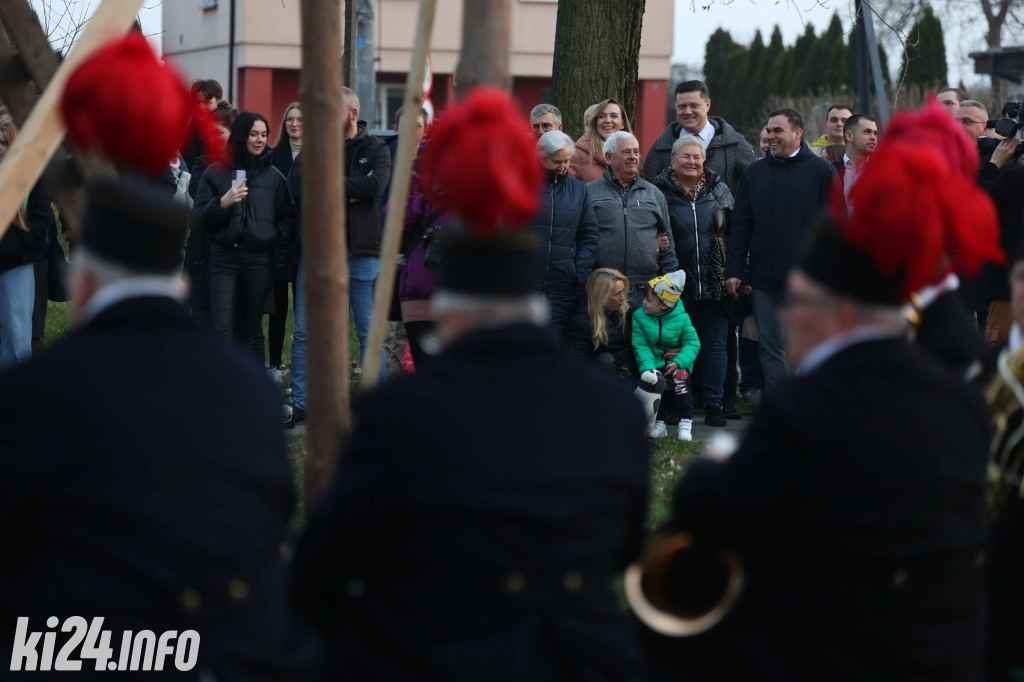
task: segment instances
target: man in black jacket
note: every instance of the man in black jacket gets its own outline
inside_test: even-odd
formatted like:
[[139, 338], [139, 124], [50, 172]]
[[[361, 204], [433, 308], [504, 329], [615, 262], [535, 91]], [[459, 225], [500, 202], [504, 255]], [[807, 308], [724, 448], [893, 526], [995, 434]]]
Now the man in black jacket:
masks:
[[[814, 231], [789, 279], [783, 317], [789, 350], [801, 373], [767, 394], [739, 449], [728, 459], [701, 459], [688, 470], [674, 494], [674, 527], [691, 532], [703, 546], [729, 548], [742, 558], [746, 584], [732, 612], [714, 629], [682, 641], [654, 640], [673, 661], [682, 660], [690, 681], [751, 679], [793, 682], [820, 680], [920, 680], [955, 682], [980, 680], [985, 618], [984, 501], [988, 427], [985, 407], [978, 392], [944, 371], [905, 340], [898, 305], [910, 293], [901, 290], [907, 263], [888, 276], [874, 264], [886, 240], [873, 239], [876, 254], [852, 244], [833, 224]], [[917, 287], [932, 273], [928, 263]]]
[[741, 274], [748, 250], [750, 259], [750, 283], [766, 390], [771, 390], [785, 378], [787, 371], [782, 332], [776, 317], [786, 277], [806, 228], [825, 206], [835, 174], [833, 166], [813, 153], [803, 138], [803, 121], [801, 115], [790, 108], [771, 112], [767, 125], [769, 146], [768, 155], [752, 164], [741, 179], [736, 192], [726, 259], [726, 286], [733, 297], [737, 299]]
[[[486, 239], [456, 225], [446, 227], [435, 308], [443, 351], [418, 371], [360, 396], [353, 404], [353, 432], [330, 489], [311, 514], [295, 557], [293, 591], [299, 608], [318, 625], [326, 640], [324, 679], [344, 678], [366, 682], [402, 680], [579, 681], [624, 682], [643, 678], [630, 619], [617, 608], [613, 579], [639, 550], [645, 506], [648, 458], [643, 437], [643, 410], [629, 389], [598, 367], [569, 355], [542, 324], [544, 304], [531, 289], [536, 240], [524, 231]], [[507, 213], [507, 195], [452, 197], [468, 177], [486, 187], [501, 178], [531, 197], [539, 188], [517, 177], [518, 169], [536, 170], [534, 144], [524, 119], [511, 113], [509, 101], [472, 93], [436, 124], [434, 141], [423, 153], [424, 174], [437, 179], [461, 225], [481, 225], [496, 205], [495, 215]], [[503, 135], [506, 165], [499, 169], [481, 161], [472, 141]], [[455, 174], [436, 170], [440, 153], [467, 160]], [[494, 416], [511, 426], [494, 438]], [[486, 400], [478, 399], [482, 387], [490, 387]]]
[[[359, 101], [354, 91], [343, 87], [344, 98], [345, 168], [345, 195], [348, 201], [346, 216], [349, 276], [349, 300], [360, 348], [360, 362], [364, 361], [373, 303], [373, 288], [379, 265], [379, 255], [382, 238], [382, 224], [379, 200], [388, 184], [391, 172], [392, 160], [386, 144], [369, 134], [365, 122], [358, 119]], [[293, 418], [288, 427], [304, 422], [306, 407], [306, 320], [303, 263], [300, 255], [296, 287], [295, 313], [290, 384], [292, 388]], [[300, 223], [307, 218], [301, 215], [302, 153], [293, 162], [288, 181], [300, 214]], [[379, 384], [386, 381], [386, 361], [382, 347], [379, 371]]]
[[[86, 660], [74, 679], [103, 678], [110, 666], [131, 665], [124, 640], [152, 664], [155, 640], [142, 652], [144, 630], [172, 647], [172, 655], [157, 653], [164, 670], [182, 680], [303, 680], [312, 656], [292, 645], [284, 591], [283, 537], [296, 501], [279, 420], [280, 400], [260, 365], [190, 318], [181, 302], [187, 288], [176, 273], [188, 212], [148, 185], [99, 185], [92, 192], [76, 256], [73, 303], [77, 329], [62, 342], [27, 363], [0, 375], [0, 612], [0, 658], [5, 670], [39, 671], [71, 635], [75, 616], [108, 633], [85, 648], [70, 646], [71, 661]], [[50, 649], [33, 633], [58, 633], [56, 648]], [[174, 663], [190, 642], [196, 650]]]

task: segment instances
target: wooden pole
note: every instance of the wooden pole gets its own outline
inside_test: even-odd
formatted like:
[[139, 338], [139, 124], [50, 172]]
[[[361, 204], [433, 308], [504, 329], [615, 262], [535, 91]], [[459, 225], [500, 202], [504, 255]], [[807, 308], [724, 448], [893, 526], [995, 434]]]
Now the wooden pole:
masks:
[[131, 26], [142, 0], [105, 0], [98, 7], [72, 51], [59, 66], [0, 166], [0, 238], [5, 233], [20, 205], [39, 179], [66, 132], [66, 126], [59, 113], [59, 103], [69, 76], [86, 58], [110, 39], [124, 34]]
[[418, 143], [415, 134], [419, 111], [423, 103], [423, 82], [437, 0], [421, 0], [411, 64], [407, 79], [404, 102], [405, 113], [400, 123], [397, 157], [392, 169], [392, 182], [374, 297], [374, 307], [368, 337], [360, 387], [366, 389], [376, 386], [379, 376], [381, 348], [394, 288], [394, 279], [410, 184], [413, 161], [416, 155]]
[[348, 345], [349, 277], [347, 259], [342, 120], [344, 111], [341, 76], [341, 0], [302, 0], [302, 69], [300, 92], [305, 129], [302, 159], [303, 271], [306, 310], [308, 381], [306, 460], [304, 481], [307, 505], [311, 504], [328, 483], [349, 428]]
[[357, 0], [344, 0], [344, 33], [342, 59], [342, 84], [354, 89], [356, 72], [357, 8]]
[[456, 72], [456, 92], [460, 98], [477, 85], [488, 84], [509, 90], [511, 84], [509, 60], [510, 44], [511, 0], [464, 0], [462, 47], [461, 57]]

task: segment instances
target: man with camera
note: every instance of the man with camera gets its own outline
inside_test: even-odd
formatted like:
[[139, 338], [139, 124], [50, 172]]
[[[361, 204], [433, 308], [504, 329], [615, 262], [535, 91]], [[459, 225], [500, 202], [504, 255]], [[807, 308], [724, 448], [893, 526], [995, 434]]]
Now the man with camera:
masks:
[[[956, 118], [972, 135], [979, 134], [978, 145], [981, 162], [977, 179], [979, 185], [992, 197], [998, 212], [1000, 228], [1000, 242], [1005, 254], [1016, 253], [1022, 221], [1021, 215], [1024, 208], [1024, 167], [1018, 165], [1023, 144], [1015, 138], [1020, 127], [1021, 107], [1019, 103], [1007, 103], [1003, 111], [1004, 116], [995, 123], [996, 133], [1005, 138], [999, 141], [983, 136], [987, 124], [987, 109], [975, 100], [964, 100], [957, 111]], [[986, 300], [988, 304], [985, 337], [992, 344], [1007, 343], [1012, 322], [1007, 268], [990, 264], [983, 273]]]

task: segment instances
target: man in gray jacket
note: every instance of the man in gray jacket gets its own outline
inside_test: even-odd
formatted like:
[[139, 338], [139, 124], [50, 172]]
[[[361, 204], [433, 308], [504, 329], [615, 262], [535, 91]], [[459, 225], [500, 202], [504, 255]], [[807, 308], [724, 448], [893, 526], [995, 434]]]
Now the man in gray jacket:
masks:
[[678, 263], [671, 232], [666, 199], [663, 193], [653, 185], [639, 177], [640, 162], [639, 143], [633, 135], [622, 130], [608, 137], [602, 148], [609, 165], [602, 177], [586, 185], [599, 227], [599, 242], [594, 268], [607, 267], [621, 271], [630, 280], [629, 300], [638, 307], [643, 299], [642, 286], [662, 273], [678, 270]]
[[731, 192], [735, 194], [743, 170], [758, 158], [749, 142], [721, 117], [708, 116], [711, 102], [707, 85], [698, 79], [679, 83], [675, 89], [675, 107], [677, 120], [669, 125], [648, 152], [644, 166], [644, 176], [652, 179], [669, 166], [672, 146], [682, 135], [691, 134], [701, 137], [707, 149], [705, 168], [713, 170], [725, 181]]

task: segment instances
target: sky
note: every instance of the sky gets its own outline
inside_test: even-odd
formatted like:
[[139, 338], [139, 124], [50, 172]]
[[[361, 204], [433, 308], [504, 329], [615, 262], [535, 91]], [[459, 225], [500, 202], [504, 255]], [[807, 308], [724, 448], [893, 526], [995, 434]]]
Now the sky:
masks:
[[[826, 29], [833, 13], [838, 12], [845, 31], [852, 28], [853, 0], [732, 0], [675, 0], [675, 23], [673, 63], [685, 63], [702, 69], [706, 39], [719, 27], [726, 28], [737, 43], [749, 45], [759, 28], [765, 43], [769, 41], [774, 25], [778, 24], [782, 32], [784, 45], [792, 45], [808, 23], [814, 26], [816, 33], [820, 34]], [[985, 50], [981, 21], [965, 28], [939, 13], [943, 24], [950, 83], [954, 84], [962, 80], [968, 85], [981, 77], [974, 74], [973, 63], [967, 56], [968, 52]], [[899, 55], [886, 44], [890, 67], [895, 69], [899, 61]], [[889, 30], [877, 19], [873, 23], [877, 34]], [[647, 0], [647, 2], [660, 2], [669, 0]]]
[[[738, 43], [749, 45], [757, 29], [761, 29], [763, 38], [767, 44], [775, 24], [780, 25], [785, 45], [791, 45], [810, 22], [819, 34], [826, 29], [833, 11], [838, 11], [845, 29], [852, 27], [853, 0], [720, 0], [647, 0], [647, 2], [675, 2], [675, 19], [673, 63], [683, 63], [702, 69], [706, 39], [719, 27], [725, 27]], [[966, 56], [970, 52], [984, 49], [982, 22], [965, 27], [941, 15], [944, 26], [950, 84], [964, 82], [969, 85], [980, 78], [973, 73], [973, 62]], [[199, 0], [145, 0], [139, 15], [144, 32], [157, 44], [162, 28], [160, 1], [195, 2]], [[65, 0], [72, 5], [94, 10], [100, 0]], [[887, 46], [890, 66], [895, 70], [900, 56]], [[878, 21], [874, 21], [877, 32], [888, 30]], [[38, 8], [43, 0], [29, 0]]]

